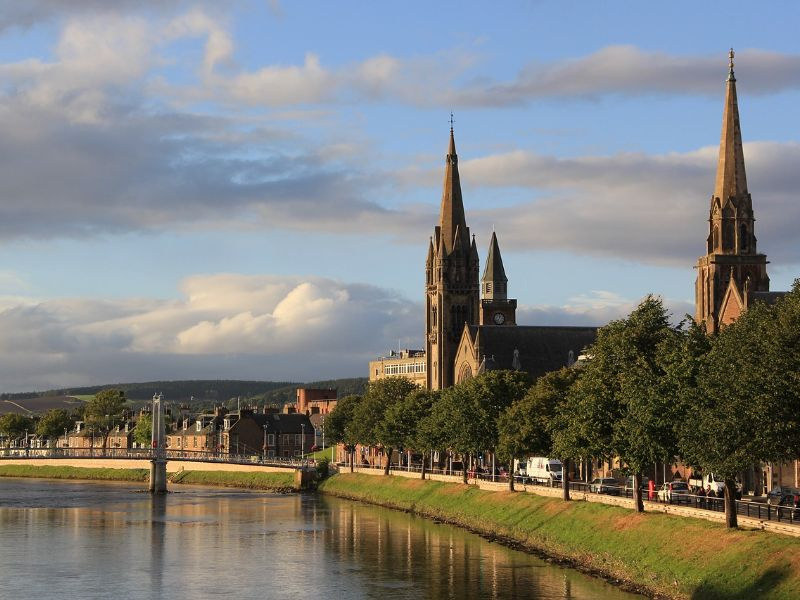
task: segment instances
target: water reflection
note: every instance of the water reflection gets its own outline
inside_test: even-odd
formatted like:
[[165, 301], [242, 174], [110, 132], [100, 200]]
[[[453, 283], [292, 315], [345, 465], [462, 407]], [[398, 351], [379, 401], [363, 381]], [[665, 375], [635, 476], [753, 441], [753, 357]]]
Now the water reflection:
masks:
[[203, 598], [219, 594], [247, 598], [502, 598], [590, 599], [632, 597], [607, 585], [484, 540], [460, 530], [395, 512], [350, 502], [313, 496], [281, 495], [186, 487], [165, 496], [150, 496], [133, 485], [0, 479], [0, 577], [5, 597], [160, 598]]

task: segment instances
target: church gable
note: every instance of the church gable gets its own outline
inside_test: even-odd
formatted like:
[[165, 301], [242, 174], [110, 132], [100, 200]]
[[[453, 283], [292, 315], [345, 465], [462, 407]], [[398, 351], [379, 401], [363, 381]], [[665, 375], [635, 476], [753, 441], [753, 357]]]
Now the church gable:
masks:
[[719, 315], [719, 325], [721, 326], [730, 324], [739, 318], [746, 308], [742, 297], [737, 288], [733, 279], [731, 279], [720, 306]]

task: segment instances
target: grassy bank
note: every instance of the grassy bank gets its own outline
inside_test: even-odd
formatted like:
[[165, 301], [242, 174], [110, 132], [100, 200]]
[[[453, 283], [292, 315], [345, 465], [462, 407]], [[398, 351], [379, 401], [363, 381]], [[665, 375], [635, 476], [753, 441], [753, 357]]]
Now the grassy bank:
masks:
[[[190, 484], [231, 487], [284, 492], [294, 491], [294, 473], [227, 472], [221, 471], [187, 471], [170, 475], [169, 480], [171, 484]], [[19, 477], [86, 480], [147, 482], [149, 478], [149, 469], [86, 468], [82, 467], [60, 466], [0, 465], [0, 477]]]
[[88, 468], [67, 466], [41, 466], [19, 465], [0, 465], [0, 476], [7, 477], [21, 477], [63, 479], [100, 480], [111, 481], [147, 481], [149, 477], [149, 469], [143, 469]]
[[457, 484], [343, 473], [326, 480], [319, 488], [324, 493], [405, 510], [444, 521], [548, 555], [660, 595], [681, 598], [760, 598], [793, 599], [800, 597], [800, 539], [756, 531], [727, 531], [721, 525], [701, 520], [653, 513], [637, 514], [624, 508], [580, 501], [565, 503], [560, 500], [526, 493], [492, 492]]
[[186, 470], [170, 476], [170, 483], [220, 486], [284, 492], [294, 491], [294, 472], [272, 472], [268, 473], [254, 472], [197, 471], [190, 471]]

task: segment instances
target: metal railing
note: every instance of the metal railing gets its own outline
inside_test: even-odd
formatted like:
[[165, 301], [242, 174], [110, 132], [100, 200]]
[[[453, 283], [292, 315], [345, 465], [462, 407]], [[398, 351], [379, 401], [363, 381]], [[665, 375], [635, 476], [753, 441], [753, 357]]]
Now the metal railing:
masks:
[[[149, 448], [126, 449], [117, 448], [4, 448], [0, 450], [0, 460], [25, 458], [34, 459], [127, 459], [150, 460], [156, 457], [156, 451]], [[289, 467], [298, 468], [309, 465], [309, 460], [298, 457], [266, 457], [262, 454], [249, 453], [245, 454], [204, 451], [195, 451], [171, 449], [162, 449], [157, 453], [159, 458], [170, 460], [242, 464], [257, 464], [266, 466]]]
[[[752, 500], [735, 500], [737, 514], [751, 518], [800, 525], [800, 507], [780, 506]], [[696, 509], [717, 512], [725, 512], [725, 503], [724, 498], [704, 496], [693, 494], [672, 493], [669, 499], [665, 499], [663, 494], [659, 497], [658, 489], [651, 493], [646, 489], [641, 489], [642, 500], [647, 502], [683, 506]], [[569, 486], [572, 491], [590, 494], [618, 496], [628, 498], [634, 498], [634, 489], [621, 484], [593, 484], [581, 481], [570, 481]], [[562, 489], [562, 482], [558, 480], [550, 481], [514, 475], [515, 485], [558, 489]], [[508, 476], [504, 474], [468, 471], [468, 480], [473, 483], [477, 479], [502, 483], [508, 482]], [[426, 468], [426, 474], [444, 475], [460, 479], [463, 471], [437, 468]], [[418, 473], [422, 470], [420, 464], [404, 465], [397, 465], [393, 463], [389, 471], [414, 472]], [[362, 469], [384, 470], [386, 466], [378, 466], [357, 463], [355, 468]], [[339, 462], [338, 466], [343, 470], [349, 469], [349, 463]]]

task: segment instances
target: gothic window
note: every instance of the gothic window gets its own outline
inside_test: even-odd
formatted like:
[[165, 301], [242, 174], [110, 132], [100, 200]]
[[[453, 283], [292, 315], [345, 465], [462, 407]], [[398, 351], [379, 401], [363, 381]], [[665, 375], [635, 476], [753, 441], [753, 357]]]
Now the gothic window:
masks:
[[740, 230], [739, 246], [741, 251], [747, 251], [748, 247], [748, 239], [747, 228], [745, 224], [742, 224]]
[[433, 306], [432, 311], [432, 327], [436, 328], [437, 322], [437, 308]]
[[726, 222], [723, 227], [723, 249], [735, 249], [735, 242], [734, 237], [735, 233], [734, 224], [730, 222]]
[[458, 375], [458, 379], [456, 383], [461, 383], [473, 377], [471, 365], [464, 363], [461, 368]]
[[713, 229], [713, 249], [715, 249], [719, 248], [719, 226], [715, 225]]

